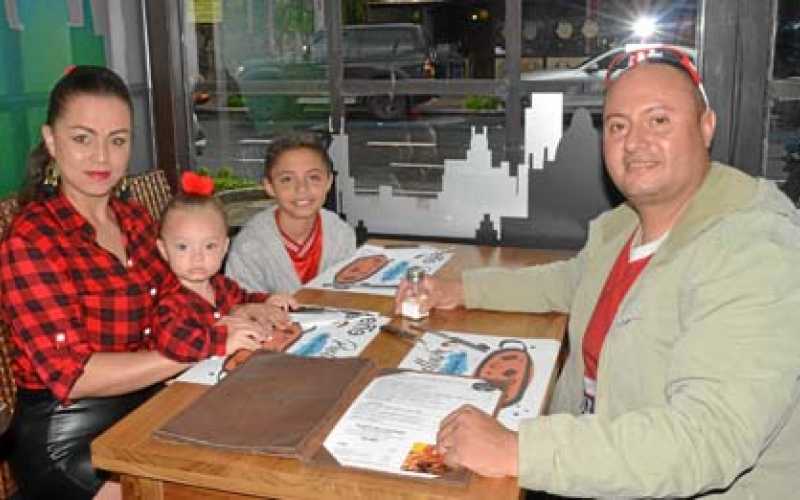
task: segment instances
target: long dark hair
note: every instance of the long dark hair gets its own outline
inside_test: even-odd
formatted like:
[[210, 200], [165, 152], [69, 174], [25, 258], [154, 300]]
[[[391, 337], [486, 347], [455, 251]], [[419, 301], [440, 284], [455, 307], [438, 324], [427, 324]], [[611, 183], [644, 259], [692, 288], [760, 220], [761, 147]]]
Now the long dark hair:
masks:
[[[66, 73], [56, 84], [50, 94], [47, 115], [46, 124], [52, 127], [61, 116], [69, 100], [77, 95], [110, 96], [117, 97], [126, 103], [132, 115], [133, 107], [129, 90], [121, 78], [113, 71], [105, 67], [84, 65], [71, 68]], [[20, 204], [23, 205], [28, 202], [43, 199], [47, 195], [42, 189], [43, 182], [47, 166], [52, 160], [43, 139], [29, 155], [27, 178], [19, 197]]]

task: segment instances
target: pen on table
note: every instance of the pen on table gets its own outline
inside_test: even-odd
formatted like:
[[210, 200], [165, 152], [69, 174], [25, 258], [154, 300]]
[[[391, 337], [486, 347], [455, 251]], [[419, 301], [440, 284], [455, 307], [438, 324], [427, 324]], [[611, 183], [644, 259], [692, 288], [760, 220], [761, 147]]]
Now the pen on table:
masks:
[[297, 313], [305, 313], [318, 314], [323, 313], [328, 311], [330, 309], [320, 306], [301, 305], [294, 309], [289, 309], [288, 312]]
[[450, 342], [466, 346], [484, 353], [487, 352], [491, 349], [488, 344], [481, 342], [474, 342], [455, 336], [448, 335], [440, 331], [420, 327], [416, 325], [410, 325], [411, 329], [420, 333], [421, 334], [428, 333], [436, 336]]
[[395, 289], [399, 286], [396, 284], [376, 284], [365, 282], [360, 282], [349, 284], [344, 284], [334, 282], [330, 283], [324, 283], [322, 286], [327, 288], [331, 288], [335, 290], [347, 290], [351, 288], [365, 288], [388, 289]]
[[298, 308], [288, 311], [292, 313], [311, 314], [338, 313], [344, 314], [349, 317], [376, 314], [375, 312], [367, 310], [350, 309], [344, 308], [326, 306], [310, 305], [300, 305]]
[[387, 244], [383, 245], [383, 248], [388, 249], [406, 249], [419, 248], [420, 246], [419, 244], [407, 243], [396, 243], [392, 244]]
[[382, 327], [382, 330], [393, 335], [411, 345], [413, 345], [419, 340], [418, 336], [406, 330], [399, 327], [393, 325], [387, 324]]

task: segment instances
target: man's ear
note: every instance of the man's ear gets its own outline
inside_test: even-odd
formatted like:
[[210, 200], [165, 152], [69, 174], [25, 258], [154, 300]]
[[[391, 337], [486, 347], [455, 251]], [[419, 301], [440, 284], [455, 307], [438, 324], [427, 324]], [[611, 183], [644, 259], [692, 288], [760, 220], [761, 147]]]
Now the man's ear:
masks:
[[228, 237], [226, 237], [224, 243], [224, 249], [223, 254], [226, 254], [228, 251], [230, 242], [230, 238]]
[[713, 109], [707, 108], [700, 117], [700, 129], [706, 149], [710, 148], [714, 135], [716, 124], [716, 115]]
[[158, 238], [156, 242], [156, 243], [159, 253], [164, 260], [168, 260], [168, 258], [166, 250], [166, 246], [164, 242], [161, 238]]
[[275, 192], [272, 184], [268, 177], [265, 176], [262, 180], [262, 186], [267, 194], [272, 198], [275, 198]]

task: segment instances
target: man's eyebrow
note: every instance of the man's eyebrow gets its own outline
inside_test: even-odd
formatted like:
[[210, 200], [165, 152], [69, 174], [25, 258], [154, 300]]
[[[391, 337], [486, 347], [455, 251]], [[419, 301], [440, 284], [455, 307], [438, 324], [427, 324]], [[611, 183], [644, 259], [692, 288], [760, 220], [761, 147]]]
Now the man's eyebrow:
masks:
[[608, 113], [603, 115], [603, 120], [604, 122], [609, 119], [614, 118], [619, 118], [628, 119], [628, 117], [626, 114], [619, 112], [615, 112], [611, 113]]
[[676, 109], [674, 106], [668, 103], [660, 103], [647, 107], [645, 110], [647, 113], [660, 110], [673, 111]]
[[[676, 107], [668, 103], [662, 103], [660, 102], [646, 107], [644, 110], [644, 113], [650, 113], [663, 110], [666, 111], [675, 111]], [[630, 114], [623, 112], [612, 112], [610, 113], [604, 113], [603, 118], [605, 120], [609, 118], [616, 117], [628, 118]]]

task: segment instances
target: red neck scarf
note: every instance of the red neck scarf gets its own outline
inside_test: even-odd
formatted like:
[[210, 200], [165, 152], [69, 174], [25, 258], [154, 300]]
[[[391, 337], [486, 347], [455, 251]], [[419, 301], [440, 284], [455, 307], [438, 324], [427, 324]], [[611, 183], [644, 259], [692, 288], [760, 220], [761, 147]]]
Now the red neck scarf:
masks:
[[305, 241], [301, 243], [295, 241], [283, 231], [280, 225], [279, 216], [279, 210], [275, 210], [275, 216], [276, 224], [287, 252], [293, 264], [296, 273], [302, 284], [305, 284], [312, 279], [318, 274], [322, 255], [322, 236], [321, 217], [318, 213], [311, 231]]

